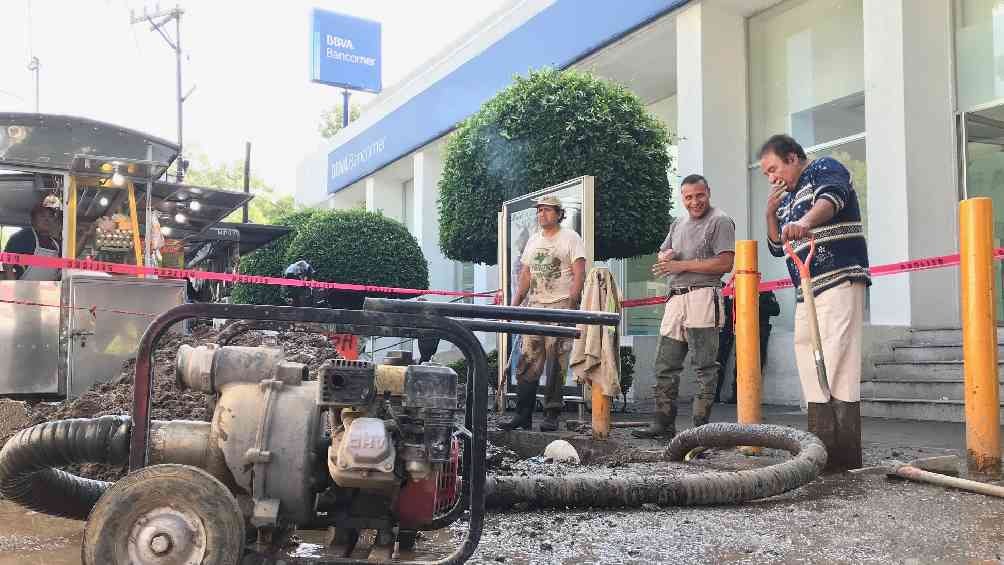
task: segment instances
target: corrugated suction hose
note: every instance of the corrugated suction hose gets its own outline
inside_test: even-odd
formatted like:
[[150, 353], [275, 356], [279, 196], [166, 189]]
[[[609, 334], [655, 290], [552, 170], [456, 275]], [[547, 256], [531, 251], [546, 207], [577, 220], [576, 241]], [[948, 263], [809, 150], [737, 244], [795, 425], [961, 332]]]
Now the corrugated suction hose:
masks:
[[112, 483], [84, 478], [56, 469], [72, 464], [88, 463], [125, 464], [128, 460], [132, 421], [129, 416], [103, 416], [91, 419], [71, 419], [43, 423], [20, 431], [8, 440], [0, 452], [0, 493], [5, 498], [33, 510], [56, 516], [84, 520], [100, 497]]

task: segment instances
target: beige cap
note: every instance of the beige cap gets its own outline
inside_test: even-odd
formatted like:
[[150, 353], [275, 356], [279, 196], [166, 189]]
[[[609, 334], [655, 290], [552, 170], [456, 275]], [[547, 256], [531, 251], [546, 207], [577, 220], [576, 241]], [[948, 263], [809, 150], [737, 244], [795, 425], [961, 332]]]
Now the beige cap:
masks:
[[559, 209], [563, 209], [563, 206], [561, 202], [555, 195], [549, 195], [535, 200], [535, 207], [546, 206], [551, 206]]
[[44, 209], [46, 208], [61, 211], [62, 207], [60, 200], [57, 196], [51, 194], [44, 197], [40, 202], [35, 205], [34, 209]]

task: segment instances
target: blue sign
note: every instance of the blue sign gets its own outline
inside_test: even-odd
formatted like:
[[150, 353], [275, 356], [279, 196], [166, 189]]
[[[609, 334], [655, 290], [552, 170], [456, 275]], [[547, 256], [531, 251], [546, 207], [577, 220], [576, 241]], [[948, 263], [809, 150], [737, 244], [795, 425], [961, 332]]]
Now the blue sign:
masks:
[[381, 69], [381, 23], [319, 9], [314, 9], [312, 13], [311, 52], [311, 81], [356, 90], [378, 93], [382, 90]]
[[330, 152], [327, 161], [327, 192], [335, 193], [452, 130], [459, 122], [476, 112], [484, 102], [512, 83], [513, 76], [546, 66], [562, 69], [661, 16], [686, 4], [689, 0], [633, 0], [629, 2], [611, 2], [607, 0], [557, 0], [523, 24], [368, 128]]

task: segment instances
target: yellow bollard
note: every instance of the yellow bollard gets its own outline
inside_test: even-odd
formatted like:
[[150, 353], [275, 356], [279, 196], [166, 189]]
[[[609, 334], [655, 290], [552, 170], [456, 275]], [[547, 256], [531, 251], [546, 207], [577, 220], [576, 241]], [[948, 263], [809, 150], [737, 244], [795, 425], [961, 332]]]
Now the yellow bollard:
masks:
[[998, 477], [1001, 470], [1000, 427], [996, 312], [994, 303], [993, 250], [993, 212], [991, 198], [981, 197], [964, 200], [960, 205], [961, 310], [962, 314], [967, 461], [970, 472]]
[[[762, 423], [761, 405], [761, 386], [759, 320], [759, 289], [760, 276], [758, 269], [757, 242], [753, 240], [738, 240], [736, 244], [735, 272], [734, 281], [736, 363], [737, 377], [737, 415], [739, 424]], [[752, 454], [760, 452], [758, 448], [746, 448], [745, 452]]]
[[608, 440], [609, 434], [611, 419], [611, 398], [604, 395], [601, 387], [595, 386], [590, 386], [591, 390], [592, 408], [591, 412], [592, 424], [592, 436], [594, 440]]

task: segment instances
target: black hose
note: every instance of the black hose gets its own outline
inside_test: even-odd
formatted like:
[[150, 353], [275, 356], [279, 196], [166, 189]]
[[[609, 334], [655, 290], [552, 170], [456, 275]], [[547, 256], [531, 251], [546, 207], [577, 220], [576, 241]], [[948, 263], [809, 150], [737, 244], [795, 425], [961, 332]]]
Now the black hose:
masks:
[[505, 508], [520, 502], [533, 507], [637, 507], [649, 503], [665, 506], [735, 504], [776, 495], [795, 489], [815, 479], [826, 464], [826, 451], [821, 441], [810, 433], [776, 425], [744, 425], [728, 423], [713, 423], [688, 430], [673, 438], [665, 454], [670, 461], [681, 461], [686, 453], [695, 447], [731, 447], [741, 445], [788, 450], [794, 457], [781, 463], [757, 469], [732, 472], [711, 472], [682, 477], [646, 477], [605, 479], [574, 476], [559, 478], [540, 476], [491, 478], [486, 486], [488, 507]]
[[127, 416], [104, 416], [93, 419], [71, 419], [43, 423], [20, 431], [8, 440], [0, 452], [0, 495], [20, 505], [49, 515], [84, 520], [103, 493], [112, 483], [84, 478], [56, 469], [71, 464], [87, 463], [126, 464], [128, 459], [132, 420]]

